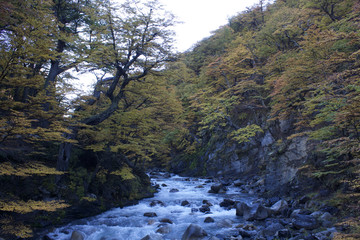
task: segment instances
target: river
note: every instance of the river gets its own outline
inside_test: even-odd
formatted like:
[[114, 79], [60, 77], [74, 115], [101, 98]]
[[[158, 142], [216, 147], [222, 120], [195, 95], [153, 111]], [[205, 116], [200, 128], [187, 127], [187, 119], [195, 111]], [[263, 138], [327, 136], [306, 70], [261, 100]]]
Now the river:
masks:
[[[238, 188], [231, 185], [227, 187], [226, 193], [217, 194], [208, 192], [212, 185], [217, 183], [208, 179], [190, 178], [174, 175], [170, 177], [166, 177], [162, 174], [158, 174], [152, 178], [153, 184], [158, 184], [160, 188], [153, 198], [143, 199], [137, 205], [120, 208], [116, 208], [94, 217], [76, 221], [63, 227], [55, 229], [52, 233], [48, 234], [51, 239], [62, 240], [69, 240], [73, 231], [79, 232], [83, 235], [85, 240], [139, 240], [147, 236], [151, 239], [167, 239], [171, 240], [180, 239], [190, 224], [195, 224], [200, 226], [205, 230], [209, 237], [214, 236], [223, 237], [232, 235], [236, 230], [235, 226], [242, 223], [242, 218], [237, 217], [235, 209], [227, 210], [219, 205], [225, 198], [250, 203], [254, 198], [246, 194], [241, 193]], [[204, 200], [210, 203], [210, 212], [202, 212], [198, 210], [203, 206]], [[215, 222], [206, 223], [203, 221], [210, 216]], [[150, 217], [143, 216], [146, 213], [156, 213], [156, 216]], [[185, 200], [189, 202], [187, 205], [181, 204]]]

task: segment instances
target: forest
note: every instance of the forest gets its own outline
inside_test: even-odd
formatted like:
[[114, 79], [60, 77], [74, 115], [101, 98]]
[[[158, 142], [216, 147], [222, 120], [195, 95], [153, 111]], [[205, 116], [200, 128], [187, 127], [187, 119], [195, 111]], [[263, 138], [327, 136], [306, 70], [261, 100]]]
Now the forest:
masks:
[[[39, 230], [97, 214], [114, 207], [127, 205], [154, 194], [147, 172], [157, 169], [186, 175], [208, 177], [228, 176], [263, 177], [269, 186], [263, 194], [269, 196], [280, 194], [296, 197], [306, 194], [311, 197], [317, 192], [326, 189], [327, 193], [323, 201], [339, 209], [338, 225], [347, 225], [347, 231], [338, 235], [338, 239], [357, 239], [360, 235], [360, 167], [360, 2], [356, 0], [277, 0], [270, 3], [260, 0], [258, 4], [230, 18], [226, 24], [185, 52], [174, 52], [174, 26], [178, 20], [156, 1], [124, 1], [120, 4], [99, 0], [0, 0], [0, 196], [0, 236], [6, 239], [33, 239]], [[89, 94], [75, 88], [74, 83], [81, 82], [85, 78], [96, 79]], [[294, 184], [311, 187], [288, 191]]]

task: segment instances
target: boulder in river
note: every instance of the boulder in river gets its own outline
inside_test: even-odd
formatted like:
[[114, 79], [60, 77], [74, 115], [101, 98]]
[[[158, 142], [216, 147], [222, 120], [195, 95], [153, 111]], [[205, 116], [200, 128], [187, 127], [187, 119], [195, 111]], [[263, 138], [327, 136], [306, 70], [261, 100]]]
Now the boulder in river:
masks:
[[195, 224], [190, 224], [184, 233], [181, 239], [182, 240], [194, 240], [201, 239], [206, 236], [207, 236], [207, 233], [199, 226]]
[[150, 204], [151, 207], [153, 207], [157, 205], [161, 206], [165, 206], [165, 205], [162, 201], [158, 200], [153, 200]]
[[143, 216], [148, 217], [157, 217], [157, 214], [154, 212], [147, 212], [143, 214], [145, 215]]
[[210, 190], [207, 192], [212, 193], [222, 193], [226, 192], [226, 187], [222, 185], [224, 184], [214, 184], [216, 185], [212, 185]]
[[84, 240], [85, 238], [83, 234], [83, 233], [80, 232], [75, 230], [76, 231], [73, 231], [71, 236], [70, 239], [71, 240]]
[[171, 188], [169, 192], [172, 193], [179, 192], [179, 190], [175, 188], [172, 189]]
[[212, 223], [216, 221], [211, 217], [206, 217], [204, 221], [204, 223]]
[[191, 204], [186, 200], [185, 200], [181, 202], [181, 206], [188, 206]]
[[250, 207], [246, 204], [247, 203], [241, 202], [237, 204], [236, 205], [236, 216], [243, 216], [244, 214], [245, 209], [249, 209]]
[[220, 204], [221, 207], [227, 208], [231, 208], [235, 205], [235, 201], [234, 201], [230, 199], [224, 199]]
[[166, 223], [173, 224], [173, 221], [168, 218], [163, 218], [159, 221], [162, 223]]
[[203, 206], [199, 208], [199, 211], [205, 213], [211, 212], [210, 211], [210, 207], [207, 205], [201, 205]]
[[160, 227], [159, 229], [157, 229], [156, 233], [165, 234], [170, 233], [171, 229], [169, 226], [164, 226]]

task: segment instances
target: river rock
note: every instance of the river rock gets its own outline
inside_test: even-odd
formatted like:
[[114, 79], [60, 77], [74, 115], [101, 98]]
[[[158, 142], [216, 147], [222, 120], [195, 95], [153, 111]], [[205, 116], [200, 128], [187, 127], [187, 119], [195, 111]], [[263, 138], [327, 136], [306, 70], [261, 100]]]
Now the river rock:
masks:
[[216, 221], [211, 217], [206, 217], [204, 221], [204, 223], [212, 223]]
[[217, 223], [216, 225], [223, 228], [231, 228], [232, 226], [232, 221], [228, 219], [224, 219], [218, 222]]
[[181, 202], [181, 206], [188, 206], [191, 204], [186, 200], [185, 200]]
[[165, 206], [165, 205], [162, 201], [158, 200], [153, 200], [150, 204], [151, 207], [153, 207], [157, 205], [161, 206]]
[[171, 188], [169, 192], [172, 193], [179, 192], [179, 190], [175, 188], [172, 189]]
[[288, 205], [286, 201], [284, 200], [279, 200], [279, 201], [275, 203], [275, 204], [270, 207], [270, 212], [273, 214], [277, 215], [283, 212], [288, 209]]
[[163, 237], [155, 234], [149, 234], [151, 235], [147, 235], [143, 238], [140, 240], [164, 240]]
[[226, 188], [222, 185], [224, 184], [214, 184], [216, 185], [212, 185], [210, 191], [209, 189], [209, 193], [222, 193], [226, 192]]
[[148, 217], [157, 217], [157, 214], [154, 212], [147, 212], [143, 214], [145, 215], [143, 216]]
[[84, 240], [85, 238], [83, 234], [83, 233], [80, 232], [75, 230], [76, 231], [73, 231], [71, 236], [70, 239], [71, 240]]
[[206, 236], [207, 236], [207, 233], [199, 226], [195, 224], [190, 224], [184, 233], [181, 239], [182, 240], [194, 240], [201, 239]]
[[199, 211], [205, 213], [211, 212], [210, 211], [210, 207], [207, 205], [201, 205], [203, 206], [199, 208]]
[[163, 218], [159, 221], [162, 223], [166, 223], [173, 224], [173, 221], [168, 218]]
[[156, 233], [165, 234], [166, 234], [170, 233], [171, 229], [169, 226], [164, 226], [160, 227], [159, 229], [157, 229]]
[[250, 207], [245, 203], [241, 202], [237, 204], [236, 205], [236, 216], [243, 216], [244, 214], [245, 209], [249, 209]]
[[211, 206], [213, 206], [213, 204], [207, 200], [203, 200], [202, 203], [205, 204], [210, 207]]
[[263, 220], [269, 217], [269, 210], [260, 204], [256, 204], [252, 206], [247, 208], [244, 208], [243, 216], [245, 220], [249, 221], [258, 220]]
[[292, 219], [292, 223], [293, 225], [296, 229], [300, 229], [303, 228], [307, 230], [312, 230], [317, 228], [318, 227], [318, 223], [315, 217], [314, 217], [310, 215], [306, 215], [298, 214]]
[[220, 204], [221, 207], [228, 208], [232, 208], [234, 206], [235, 202], [233, 200], [229, 199], [224, 199]]
[[305, 195], [306, 196], [304, 196], [299, 199], [299, 203], [301, 204], [305, 204], [307, 202], [311, 200], [311, 198], [310, 197]]

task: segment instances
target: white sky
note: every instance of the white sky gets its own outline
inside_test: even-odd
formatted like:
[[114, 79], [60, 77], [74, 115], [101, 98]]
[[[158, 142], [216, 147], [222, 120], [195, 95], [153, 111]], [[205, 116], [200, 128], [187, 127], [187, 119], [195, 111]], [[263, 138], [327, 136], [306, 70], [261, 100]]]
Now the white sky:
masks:
[[175, 30], [177, 35], [175, 46], [178, 51], [182, 52], [187, 50], [196, 43], [206, 37], [210, 36], [211, 32], [228, 23], [228, 19], [236, 14], [246, 10], [246, 7], [250, 7], [260, 2], [257, 0], [160, 0], [165, 9], [177, 16], [179, 21], [183, 22], [183, 24], [178, 24]]

